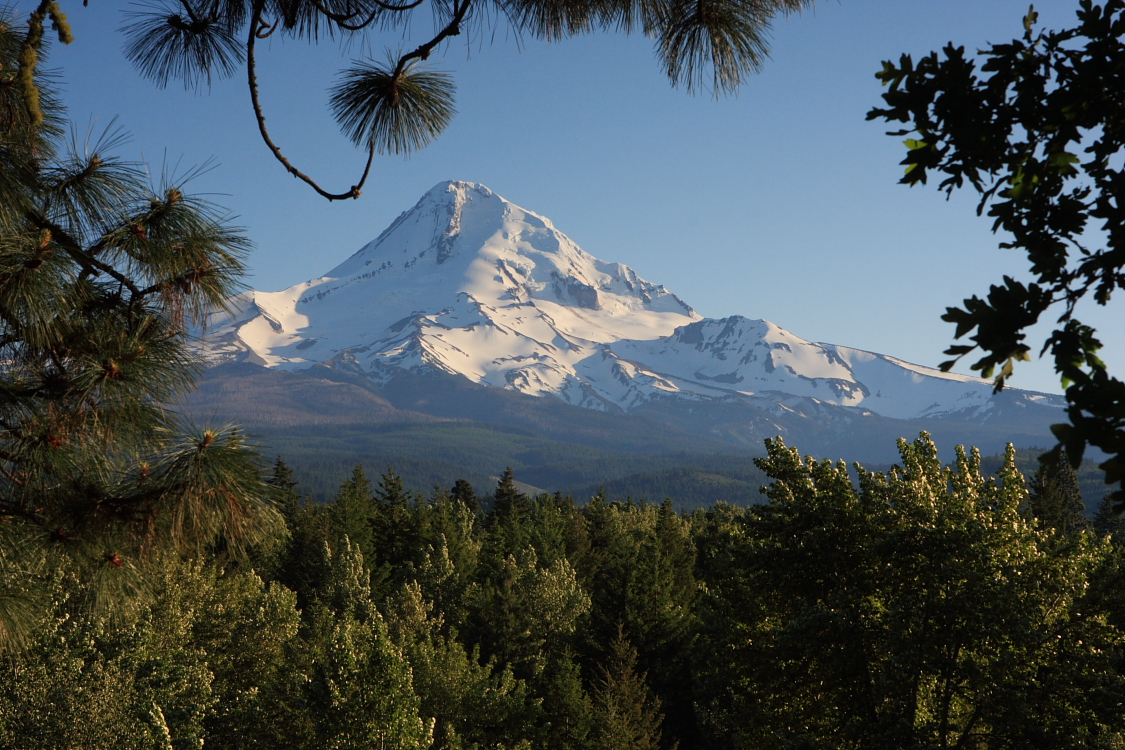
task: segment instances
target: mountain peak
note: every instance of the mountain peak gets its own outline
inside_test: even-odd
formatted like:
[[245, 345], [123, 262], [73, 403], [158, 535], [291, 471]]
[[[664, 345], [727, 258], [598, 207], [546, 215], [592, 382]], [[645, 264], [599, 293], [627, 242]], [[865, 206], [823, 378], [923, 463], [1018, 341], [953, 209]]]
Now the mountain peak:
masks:
[[489, 198], [494, 195], [493, 191], [482, 184], [473, 182], [456, 180], [447, 180], [438, 183], [425, 193], [421, 200], [424, 201], [428, 199], [438, 201], [447, 200], [455, 200], [457, 196], [462, 197], [471, 192], [476, 193], [484, 198]]
[[439, 183], [424, 194], [413, 207], [405, 211], [374, 240], [326, 275], [335, 278], [341, 278], [363, 270], [375, 258], [385, 254], [380, 251], [391, 246], [411, 256], [405, 261], [395, 258], [383, 257], [386, 262], [394, 263], [416, 261], [432, 251], [431, 260], [440, 265], [451, 257], [457, 239], [465, 227], [466, 210], [471, 216], [472, 226], [493, 225], [502, 220], [509, 204], [484, 185], [476, 183], [450, 180]]
[[245, 295], [241, 314], [215, 316], [206, 347], [211, 362], [245, 360], [271, 367], [298, 371], [322, 363], [385, 380], [404, 370], [434, 369], [461, 375], [474, 382], [597, 409], [627, 410], [662, 399], [782, 404], [796, 398], [903, 418], [989, 408], [993, 388], [988, 381], [946, 374], [873, 353], [806, 341], [767, 321], [734, 316], [720, 320], [704, 319], [668, 289], [645, 280], [624, 264], [602, 261], [581, 249], [546, 218], [515, 205], [479, 183], [448, 181], [435, 185], [376, 238], [324, 276], [275, 293], [252, 292]]
[[[559, 376], [571, 368], [558, 357], [617, 339], [665, 335], [701, 317], [667, 289], [644, 280], [625, 264], [602, 262], [581, 249], [546, 218], [517, 206], [476, 182], [446, 181], [434, 186], [375, 239], [324, 276], [276, 293], [251, 292], [241, 316], [214, 319], [225, 343], [211, 346], [214, 360], [242, 356], [267, 365], [295, 369], [362, 351], [367, 359], [356, 365], [365, 370], [404, 366], [433, 366], [453, 372], [465, 372], [466, 360], [485, 359], [471, 366], [471, 379], [506, 386], [519, 358], [532, 357], [553, 374], [524, 379], [544, 384], [542, 395], [560, 386]], [[517, 360], [508, 360], [492, 341], [484, 348], [479, 341], [453, 344], [455, 328], [470, 338], [485, 330], [523, 340]]]

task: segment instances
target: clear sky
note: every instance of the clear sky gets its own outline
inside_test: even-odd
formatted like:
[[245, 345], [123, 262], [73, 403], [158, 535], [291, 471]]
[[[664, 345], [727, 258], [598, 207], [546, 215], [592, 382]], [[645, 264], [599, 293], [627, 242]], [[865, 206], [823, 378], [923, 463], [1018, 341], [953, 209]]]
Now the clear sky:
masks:
[[[775, 23], [769, 64], [733, 98], [694, 97], [668, 86], [646, 38], [597, 33], [550, 45], [526, 40], [520, 47], [501, 26], [494, 40], [462, 37], [430, 62], [456, 74], [458, 115], [439, 141], [411, 158], [379, 157], [361, 199], [330, 204], [286, 174], [259, 139], [242, 75], [215, 83], [209, 94], [157, 89], [134, 72], [121, 53], [121, 2], [90, 0], [89, 7], [65, 3], [77, 41], [53, 50], [47, 66], [61, 69], [71, 116], [83, 131], [101, 131], [114, 119], [134, 135], [123, 155], [146, 159], [157, 173], [165, 162], [182, 173], [211, 159], [216, 166], [190, 186], [231, 210], [256, 244], [248, 284], [270, 292], [322, 274], [367, 243], [435, 183], [452, 178], [483, 183], [511, 201], [546, 216], [593, 256], [628, 264], [649, 281], [664, 284], [704, 315], [765, 318], [806, 339], [864, 348], [934, 367], [951, 341], [952, 326], [939, 321], [945, 308], [1028, 266], [1019, 251], [1003, 250], [968, 194], [947, 202], [935, 189], [900, 187], [902, 144], [864, 114], [882, 101], [875, 70], [905, 52], [919, 56], [952, 40], [971, 49], [1020, 36], [1027, 0], [840, 0]], [[344, 191], [359, 178], [364, 158], [337, 130], [326, 109], [327, 89], [347, 60], [339, 47], [272, 40], [259, 50], [263, 99], [272, 135], [298, 166], [331, 189]], [[1090, 303], [1086, 318], [1099, 329], [1111, 368], [1125, 374], [1125, 313], [1119, 301], [1103, 310]], [[1060, 392], [1048, 362], [1019, 368], [1013, 386]], [[1056, 28], [1073, 24], [1076, 0], [1037, 2], [1042, 24]], [[371, 40], [375, 56], [404, 42], [390, 36]]]

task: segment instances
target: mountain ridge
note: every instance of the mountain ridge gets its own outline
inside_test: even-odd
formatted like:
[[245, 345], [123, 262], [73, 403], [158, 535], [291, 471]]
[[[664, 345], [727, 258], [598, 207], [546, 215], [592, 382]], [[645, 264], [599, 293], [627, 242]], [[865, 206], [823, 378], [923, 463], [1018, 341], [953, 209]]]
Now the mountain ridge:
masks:
[[479, 384], [611, 413], [723, 404], [778, 419], [823, 419], [840, 426], [871, 415], [896, 420], [952, 419], [981, 425], [1014, 409], [1028, 409], [1043, 425], [1062, 420], [1062, 397], [1009, 388], [997, 396], [988, 381], [939, 371], [886, 355], [845, 346], [807, 341], [768, 321], [740, 316], [706, 319], [666, 287], [648, 282], [625, 264], [602, 261], [578, 247], [548, 219], [509, 202], [481, 184], [449, 181], [437, 184], [372, 241], [324, 275], [278, 292], [248, 292], [236, 301], [240, 312], [214, 314], [202, 347], [211, 365], [241, 361], [283, 371], [302, 371], [317, 366], [349, 372], [382, 386], [405, 372], [440, 371]]

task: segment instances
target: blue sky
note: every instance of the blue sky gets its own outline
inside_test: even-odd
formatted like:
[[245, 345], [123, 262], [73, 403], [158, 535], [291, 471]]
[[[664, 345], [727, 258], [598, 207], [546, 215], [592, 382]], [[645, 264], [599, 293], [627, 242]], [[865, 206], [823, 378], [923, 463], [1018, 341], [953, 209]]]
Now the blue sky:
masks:
[[[146, 159], [155, 172], [166, 162], [182, 172], [210, 160], [216, 166], [190, 185], [230, 210], [255, 242], [249, 285], [273, 291], [322, 274], [368, 242], [431, 186], [447, 178], [481, 182], [517, 204], [549, 217], [590, 254], [628, 264], [654, 283], [663, 283], [705, 315], [766, 318], [804, 338], [869, 349], [930, 366], [942, 361], [953, 327], [940, 321], [944, 308], [1027, 266], [1018, 251], [1002, 250], [968, 194], [947, 201], [935, 189], [900, 187], [902, 144], [863, 115], [881, 102], [875, 70], [905, 52], [919, 56], [952, 40], [971, 49], [1019, 36], [1027, 0], [839, 0], [774, 24], [771, 59], [761, 74], [750, 78], [736, 97], [716, 100], [670, 88], [645, 38], [598, 33], [551, 45], [526, 40], [519, 46], [502, 27], [493, 41], [462, 37], [430, 62], [456, 75], [458, 114], [443, 137], [413, 157], [378, 157], [361, 199], [330, 204], [283, 172], [258, 138], [242, 74], [214, 84], [209, 94], [187, 92], [175, 84], [162, 91], [137, 75], [121, 54], [121, 3], [92, 0], [89, 7], [67, 4], [76, 42], [53, 50], [48, 65], [62, 70], [70, 113], [81, 131], [101, 131], [114, 119], [133, 136], [123, 155]], [[261, 82], [270, 132], [299, 168], [340, 192], [356, 181], [364, 159], [337, 130], [326, 109], [327, 89], [348, 58], [338, 47], [273, 40], [260, 49]], [[1118, 374], [1125, 372], [1125, 317], [1118, 306], [1086, 311], [1106, 345], [1106, 359]], [[1019, 368], [1013, 385], [1052, 392], [1061, 390], [1048, 362]], [[1076, 0], [1036, 3], [1044, 26], [1071, 25]], [[389, 36], [370, 41], [376, 57], [403, 40]]]

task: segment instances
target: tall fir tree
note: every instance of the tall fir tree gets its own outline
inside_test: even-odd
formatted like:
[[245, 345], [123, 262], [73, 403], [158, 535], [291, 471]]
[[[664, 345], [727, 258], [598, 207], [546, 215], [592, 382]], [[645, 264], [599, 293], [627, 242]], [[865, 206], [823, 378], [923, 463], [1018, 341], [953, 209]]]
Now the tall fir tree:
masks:
[[376, 505], [371, 489], [370, 481], [366, 476], [362, 465], [357, 464], [353, 469], [351, 476], [341, 485], [331, 509], [333, 529], [337, 538], [347, 537], [353, 545], [357, 546], [367, 560], [375, 560], [377, 551], [375, 530], [380, 512]]
[[580, 668], [568, 648], [553, 657], [537, 681], [538, 692], [543, 696], [542, 708], [543, 712], [544, 745], [547, 750], [572, 750], [589, 746], [596, 720], [592, 699], [584, 688]]
[[1117, 546], [1125, 544], [1125, 520], [1115, 510], [1114, 504], [1108, 494], [1099, 502], [1092, 524], [1094, 531], [1101, 536], [1109, 536]]
[[663, 718], [659, 699], [651, 695], [646, 684], [646, 675], [637, 671], [637, 653], [620, 629], [617, 636], [609, 645], [607, 660], [600, 670], [600, 677], [595, 686], [594, 695], [594, 734], [591, 746], [593, 750], [659, 750], [661, 746], [661, 725]]
[[283, 509], [295, 507], [300, 503], [299, 495], [294, 488], [298, 483], [294, 478], [294, 473], [279, 454], [276, 459], [271, 477], [266, 482], [274, 489], [277, 506]]
[[500, 478], [494, 491], [491, 511], [494, 519], [503, 520], [513, 516], [521, 517], [529, 508], [528, 497], [516, 487], [513, 469], [509, 466]]
[[466, 506], [475, 514], [480, 514], [482, 510], [479, 500], [471, 483], [463, 479], [457, 479], [454, 485], [449, 492], [450, 497]]
[[377, 503], [375, 541], [379, 564], [392, 573], [403, 566], [414, 561], [417, 556], [417, 539], [416, 518], [411, 504], [421, 505], [406, 489], [403, 480], [389, 465], [381, 476], [375, 492]]
[[1042, 526], [1051, 528], [1062, 534], [1072, 534], [1090, 529], [1090, 523], [1080, 489], [1076, 472], [1067, 460], [1058, 460], [1052, 470], [1041, 465], [1029, 486], [1028, 512]]

